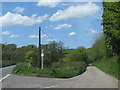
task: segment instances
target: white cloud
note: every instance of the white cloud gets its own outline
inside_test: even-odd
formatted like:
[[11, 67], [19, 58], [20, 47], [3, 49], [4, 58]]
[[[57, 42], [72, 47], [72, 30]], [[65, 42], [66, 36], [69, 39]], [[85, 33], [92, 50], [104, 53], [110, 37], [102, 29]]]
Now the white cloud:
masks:
[[[39, 38], [39, 35], [30, 35], [29, 38]], [[44, 34], [40, 36], [43, 38], [44, 37], [48, 37], [46, 36], [48, 35]]]
[[44, 37], [49, 37], [45, 34], [41, 35], [42, 39]]
[[43, 6], [53, 8], [57, 6], [61, 0], [39, 0], [39, 3], [38, 1], [37, 6]]
[[95, 30], [94, 28], [90, 28], [89, 30], [91, 34], [100, 34], [100, 32]]
[[11, 35], [10, 38], [16, 38], [20, 36], [16, 34], [17, 35]]
[[76, 33], [74, 32], [72, 32], [67, 35], [72, 36], [76, 35]]
[[16, 7], [13, 11], [20, 13], [24, 13], [23, 12], [25, 9], [22, 7]]
[[0, 17], [0, 21], [2, 21], [0, 24], [0, 26], [4, 26], [2, 27], [7, 26], [29, 26], [34, 25], [34, 24], [43, 22], [48, 16], [46, 13], [44, 16], [40, 16], [36, 17], [36, 15], [32, 15], [31, 17], [27, 16], [23, 16], [20, 14], [16, 14], [9, 12], [8, 11], [5, 15]]
[[5, 31], [1, 33], [4, 35], [9, 35], [11, 33], [9, 31]]
[[57, 41], [57, 39], [47, 39], [46, 41], [50, 42], [55, 41]]
[[39, 38], [39, 35], [30, 35], [29, 38]]
[[55, 29], [57, 29], [68, 28], [72, 26], [69, 24], [61, 24], [63, 25], [59, 25], [54, 28]]
[[99, 11], [100, 9], [100, 7], [95, 4], [91, 3], [86, 3], [88, 4], [74, 6], [70, 6], [69, 8], [63, 10], [59, 10], [54, 14], [50, 17], [50, 21], [55, 21], [66, 20], [70, 18], [81, 18], [87, 16], [92, 15]]

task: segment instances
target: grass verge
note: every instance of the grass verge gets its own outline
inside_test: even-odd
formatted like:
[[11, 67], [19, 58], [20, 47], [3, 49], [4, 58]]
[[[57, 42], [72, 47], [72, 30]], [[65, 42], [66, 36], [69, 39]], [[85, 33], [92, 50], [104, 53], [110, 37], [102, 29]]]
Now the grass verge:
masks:
[[13, 74], [24, 75], [32, 76], [41, 77], [45, 77], [60, 78], [70, 78], [78, 75], [83, 73], [86, 69], [87, 68], [82, 66], [81, 68], [80, 66], [78, 67], [66, 69], [60, 68], [46, 68], [42, 70], [38, 68], [32, 67], [29, 68], [29, 70], [27, 64], [23, 63], [24, 64], [21, 64], [15, 67], [12, 72]]
[[118, 69], [119, 69], [118, 61], [118, 57], [116, 56], [115, 56], [111, 58], [107, 58], [105, 57], [100, 60], [98, 60], [94, 62], [93, 61], [93, 65], [97, 67], [102, 70], [102, 71], [111, 75], [115, 77], [120, 80], [120, 77]]

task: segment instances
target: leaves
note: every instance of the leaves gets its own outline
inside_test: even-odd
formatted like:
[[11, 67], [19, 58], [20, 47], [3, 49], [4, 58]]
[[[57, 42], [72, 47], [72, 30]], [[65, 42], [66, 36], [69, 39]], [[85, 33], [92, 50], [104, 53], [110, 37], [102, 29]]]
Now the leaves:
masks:
[[120, 47], [118, 42], [120, 42], [120, 2], [103, 2], [103, 12], [104, 10], [103, 14], [102, 18], [103, 16], [103, 24], [102, 22], [103, 27], [103, 31], [105, 35], [105, 38], [107, 39], [105, 39], [107, 44], [107, 48], [112, 50], [112, 54], [113, 53], [117, 55], [118, 55], [120, 54], [120, 50], [119, 46]]

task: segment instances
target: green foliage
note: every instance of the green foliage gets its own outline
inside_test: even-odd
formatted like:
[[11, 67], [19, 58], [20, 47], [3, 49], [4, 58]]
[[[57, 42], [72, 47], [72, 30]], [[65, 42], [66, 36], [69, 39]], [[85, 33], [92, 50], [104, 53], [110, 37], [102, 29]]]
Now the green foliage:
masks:
[[41, 69], [33, 67], [30, 67], [28, 70], [27, 66], [28, 67], [27, 63], [22, 63], [24, 64], [21, 64], [15, 67], [12, 72], [13, 74], [26, 75], [34, 76], [41, 77], [48, 77], [63, 78], [68, 78], [79, 75], [80, 74], [84, 72], [86, 68], [87, 67], [80, 66], [76, 68], [71, 68], [67, 69], [63, 68], [64, 69], [54, 68], [46, 68], [41, 70]]
[[112, 52], [110, 52], [106, 49], [106, 45], [104, 36], [103, 35], [100, 39], [96, 40], [96, 41], [93, 46], [90, 50], [89, 52], [90, 52], [89, 56], [93, 56], [91, 57], [95, 60], [93, 60], [93, 65], [97, 67], [103, 71], [114, 76], [119, 79], [120, 79], [119, 75], [118, 74], [118, 64], [119, 66], [118, 61], [118, 56], [112, 56], [114, 55], [110, 53]]
[[24, 56], [26, 53], [27, 52], [31, 50], [35, 51], [36, 52], [37, 51], [37, 47], [34, 45], [22, 46], [24, 47], [17, 48], [16, 44], [5, 44], [7, 45], [4, 44], [0, 44], [1, 45], [2, 45], [2, 59], [3, 61], [6, 60], [17, 62], [21, 62], [24, 61]]
[[75, 61], [83, 61], [87, 63], [88, 56], [85, 48], [83, 47], [78, 48], [77, 50], [70, 54], [70, 55], [69, 59]]
[[107, 52], [106, 52], [105, 39], [103, 35], [102, 37], [96, 40], [91, 49], [91, 51], [89, 51], [89, 56], [90, 58], [95, 60], [100, 59], [103, 57], [104, 57], [104, 54], [105, 56]]
[[88, 56], [85, 48], [83, 47], [79, 47], [81, 48], [68, 50], [62, 51], [65, 53], [65, 57], [59, 60], [59, 62], [56, 62], [52, 64], [52, 67], [57, 68], [69, 69], [70, 68], [79, 68], [79, 69], [83, 67], [83, 71], [86, 66], [87, 66], [88, 62]]
[[31, 63], [33, 59], [34, 55], [34, 52], [32, 51], [28, 51], [25, 55], [25, 61]]
[[[37, 47], [34, 45], [30, 45], [17, 48], [17, 45], [15, 44], [5, 44], [7, 45], [3, 44], [0, 44], [2, 47], [2, 60], [8, 60], [12, 62], [12, 61], [15, 62], [24, 62], [26, 58], [27, 58], [29, 57], [25, 56], [26, 53], [30, 51], [34, 51], [32, 59], [33, 59], [30, 63], [35, 67], [40, 67], [41, 64], [39, 63], [41, 63], [38, 57], [38, 47]], [[44, 55], [45, 53], [44, 59], [46, 62], [45, 61], [44, 65], [46, 68], [51, 67], [51, 64], [55, 62], [60, 61], [58, 60], [64, 56], [64, 55], [62, 51], [63, 51], [64, 47], [63, 48], [63, 43], [61, 42], [57, 43], [55, 42], [51, 42], [51, 43], [44, 45], [42, 45], [42, 49], [44, 49]], [[30, 57], [29, 59], [31, 59]]]
[[92, 48], [88, 48], [87, 50], [88, 58], [87, 60], [88, 64], [93, 62], [94, 61], [94, 57], [92, 53]]
[[47, 69], [48, 68], [51, 67], [52, 63], [58, 62], [61, 57], [62, 59], [64, 55], [63, 52], [62, 53], [64, 46], [63, 48], [63, 43], [59, 42], [61, 43], [52, 42], [49, 44], [43, 45], [42, 47], [44, 50], [44, 55], [45, 53], [44, 58], [44, 62], [45, 60], [44, 65]]
[[28, 51], [25, 55], [25, 63], [26, 61], [28, 63], [28, 67], [29, 69], [32, 63], [33, 62], [35, 61], [33, 61], [35, 56], [34, 53], [34, 51]]
[[118, 55], [120, 54], [120, 47], [119, 49], [120, 45], [119, 47], [120, 37], [120, 2], [103, 2], [103, 12], [104, 10], [103, 15], [103, 24], [102, 22], [103, 27], [103, 31], [104, 33], [107, 46], [107, 49], [113, 53], [115, 56], [115, 54]]
[[63, 59], [64, 62], [85, 62], [87, 65], [88, 56], [87, 49], [83, 47], [82, 47], [75, 49], [71, 50], [67, 50], [63, 52], [66, 53], [67, 53]]
[[[57, 46], [60, 44], [50, 43], [50, 45], [45, 45], [41, 48], [44, 48], [45, 57], [44, 60], [45, 61], [44, 65], [46, 65], [42, 70], [37, 67], [36, 67], [32, 64], [30, 65], [32, 66], [28, 68], [28, 63], [27, 63], [28, 61], [30, 64], [32, 60], [32, 62], [34, 61], [34, 58], [30, 58], [35, 56], [34, 55], [33, 51], [31, 51], [27, 52], [25, 56], [27, 61], [27, 62], [20, 64], [22, 65], [20, 65], [16, 66], [13, 71], [13, 74], [28, 75], [43, 77], [48, 77], [65, 78], [69, 78], [75, 76], [76, 76], [82, 73], [86, 70], [87, 58], [88, 58], [87, 56], [86, 49], [83, 47], [79, 48], [75, 50], [64, 50], [59, 47], [61, 46]], [[53, 54], [53, 57], [50, 58], [49, 55], [50, 55]], [[52, 60], [52, 59], [56, 59], [57, 60]], [[46, 52], [50, 52], [50, 53], [46, 53]], [[50, 66], [46, 66], [48, 65], [49, 64]], [[49, 60], [49, 61], [47, 60], [48, 58]], [[31, 60], [31, 61], [29, 62], [29, 60]], [[46, 62], [49, 62], [48, 64]], [[62, 52], [60, 51], [62, 50]], [[48, 56], [46, 55], [48, 54]], [[59, 55], [60, 54], [62, 55]]]
[[0, 68], [3, 67], [9, 66], [17, 64], [17, 62], [6, 60], [0, 60]]
[[93, 44], [92, 48], [88, 49], [89, 59], [93, 59], [93, 61], [92, 61], [94, 66], [98, 67], [100, 69], [105, 72], [114, 76], [119, 79], [120, 79], [119, 75], [117, 74], [119, 73], [118, 70], [120, 64], [118, 64], [118, 56], [113, 56], [113, 54], [109, 51], [107, 50], [109, 49], [106, 49], [105, 37], [103, 35], [101, 38], [97, 39], [95, 43]]
[[[114, 76], [120, 80], [120, 75], [118, 70], [120, 69], [119, 67], [120, 65], [120, 50], [119, 46], [120, 38], [120, 2], [103, 2], [103, 21], [102, 26], [103, 24], [103, 29], [104, 37], [101, 37], [103, 38], [97, 41], [96, 42], [93, 46], [91, 52], [92, 53], [94, 54], [92, 55], [96, 61], [92, 64], [99, 68], [105, 72]], [[94, 53], [96, 52], [97, 54]]]
[[93, 64], [94, 65], [99, 68], [103, 71], [114, 76], [120, 80], [120, 75], [118, 73], [120, 63], [119, 65], [118, 62], [118, 57], [116, 56], [111, 57], [113, 58], [104, 57], [100, 60], [95, 61]]

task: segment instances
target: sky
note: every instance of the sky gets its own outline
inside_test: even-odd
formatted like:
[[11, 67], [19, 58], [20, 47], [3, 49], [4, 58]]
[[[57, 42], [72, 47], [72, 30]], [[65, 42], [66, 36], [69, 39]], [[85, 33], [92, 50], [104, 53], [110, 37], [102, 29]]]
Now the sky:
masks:
[[[38, 1], [40, 2], [3, 2], [2, 5], [2, 15], [0, 16], [0, 20], [2, 20], [2, 23], [0, 23], [0, 27], [2, 27], [2, 43], [6, 44], [6, 43], [10, 44], [12, 43], [17, 44], [18, 47], [22, 47], [21, 46], [33, 44], [38, 45], [38, 30], [40, 26], [45, 33], [42, 33], [41, 38], [42, 36], [42, 44], [46, 44], [49, 43], [54, 40], [58, 42], [60, 41], [63, 42], [65, 47], [74, 48], [80, 47], [83, 46], [87, 48], [91, 48], [93, 44], [96, 39], [102, 32], [102, 24], [101, 26], [102, 20], [102, 3], [100, 2], [43, 2], [43, 0]], [[53, 38], [51, 39], [46, 35], [47, 34], [51, 37]]]

